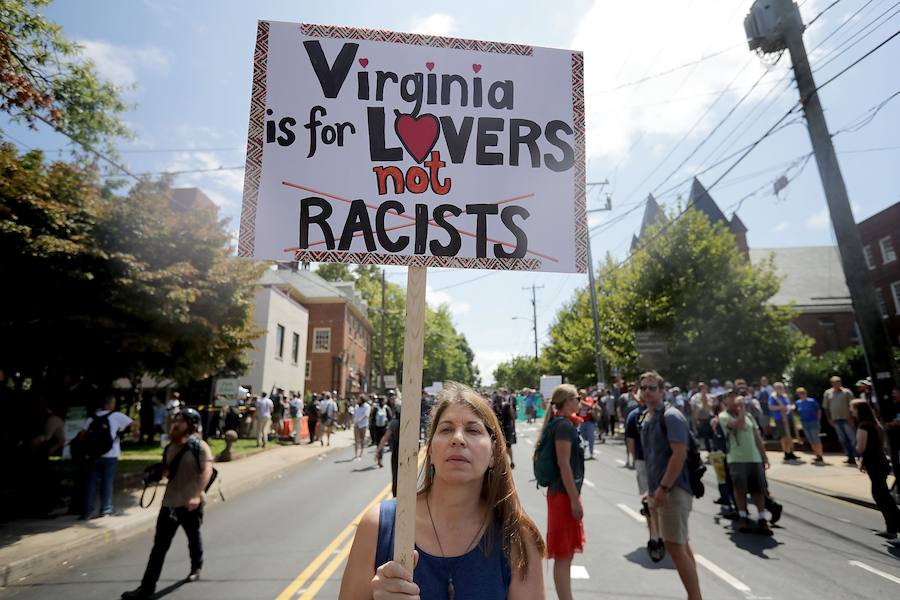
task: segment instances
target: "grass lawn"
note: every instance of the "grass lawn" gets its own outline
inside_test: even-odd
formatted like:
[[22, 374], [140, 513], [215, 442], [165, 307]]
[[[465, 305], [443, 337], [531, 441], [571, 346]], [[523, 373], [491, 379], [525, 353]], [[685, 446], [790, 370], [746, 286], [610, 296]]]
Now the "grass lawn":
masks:
[[[122, 449], [118, 470], [121, 473], [140, 473], [149, 465], [160, 462], [162, 454], [162, 448], [157, 444], [123, 442]], [[256, 439], [238, 439], [232, 447], [233, 456], [249, 455], [261, 451], [256, 446]], [[225, 449], [225, 440], [215, 438], [207, 440], [214, 457]], [[269, 445], [282, 444], [289, 444], [290, 442], [272, 441]]]

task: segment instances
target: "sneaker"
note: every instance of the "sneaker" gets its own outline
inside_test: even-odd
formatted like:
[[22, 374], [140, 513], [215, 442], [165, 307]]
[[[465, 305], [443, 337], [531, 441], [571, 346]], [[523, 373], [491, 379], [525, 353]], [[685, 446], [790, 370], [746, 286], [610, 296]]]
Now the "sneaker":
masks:
[[849, 458], [844, 461], [844, 464], [856, 466], [856, 459], [852, 458]]
[[656, 563], [662, 561], [665, 556], [665, 544], [660, 540], [649, 539], [647, 545], [647, 552], [653, 562]]
[[740, 519], [738, 511], [732, 508], [728, 507], [723, 507], [720, 513], [721, 517], [732, 521]]
[[188, 575], [185, 579], [186, 582], [195, 582], [200, 579], [200, 575], [201, 569], [197, 567], [196, 569], [192, 569]]
[[880, 531], [875, 533], [875, 535], [889, 540], [893, 540], [897, 539], [897, 533], [890, 531]]
[[148, 590], [140, 586], [133, 590], [124, 592], [120, 597], [124, 600], [151, 600], [154, 596], [154, 592]]
[[738, 531], [745, 534], [750, 533], [755, 533], [757, 528], [755, 524], [747, 517], [741, 517], [738, 522]]
[[824, 464], [825, 462], [823, 457], [819, 456], [818, 456], [812, 461], [816, 464]]
[[774, 526], [780, 519], [783, 511], [783, 506], [779, 503], [772, 501], [770, 509], [771, 517], [771, 522]]
[[773, 535], [773, 532], [767, 523], [766, 519], [759, 519], [757, 522], [754, 533], [765, 536], [770, 537]]
[[715, 505], [716, 504], [727, 506], [730, 505], [730, 501], [725, 498], [721, 497], [714, 500]]

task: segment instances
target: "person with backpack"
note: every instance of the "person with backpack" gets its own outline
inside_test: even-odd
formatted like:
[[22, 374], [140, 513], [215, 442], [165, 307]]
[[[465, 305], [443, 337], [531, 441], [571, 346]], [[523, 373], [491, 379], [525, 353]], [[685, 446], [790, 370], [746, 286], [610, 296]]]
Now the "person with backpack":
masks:
[[163, 470], [168, 479], [157, 522], [153, 545], [145, 572], [139, 587], [121, 594], [124, 600], [148, 600], [154, 597], [156, 587], [168, 549], [179, 526], [183, 528], [187, 537], [191, 566], [186, 582], [198, 581], [203, 563], [203, 550], [200, 530], [204, 514], [205, 492], [214, 478], [213, 460], [210, 448], [200, 437], [201, 415], [193, 408], [184, 408], [175, 416], [170, 434], [171, 443], [163, 450]]
[[539, 486], [547, 487], [548, 520], [546, 542], [548, 559], [554, 559], [553, 574], [556, 591], [560, 600], [572, 600], [570, 570], [575, 552], [583, 552], [585, 537], [583, 521], [583, 509], [580, 494], [581, 487], [584, 480], [584, 456], [577, 425], [580, 420], [575, 414], [579, 405], [577, 388], [570, 384], [562, 384], [554, 389], [533, 457], [535, 478]]
[[390, 416], [383, 397], [378, 397], [377, 402], [372, 411], [374, 414], [374, 432], [376, 444], [380, 442], [385, 433]]
[[641, 437], [648, 477], [648, 499], [649, 509], [658, 526], [667, 553], [671, 557], [690, 600], [702, 600], [695, 559], [689, 543], [688, 523], [695, 492], [689, 470], [689, 449], [692, 445], [688, 422], [680, 410], [673, 407], [666, 408], [663, 402], [663, 379], [656, 371], [648, 371], [640, 376], [640, 394], [647, 407], [647, 412], [641, 428]]
[[320, 404], [319, 410], [320, 414], [321, 430], [319, 440], [321, 446], [330, 446], [330, 439], [335, 427], [338, 411], [338, 407], [336, 402], [330, 393], [326, 392], [325, 397]]
[[115, 394], [106, 394], [102, 409], [95, 411], [94, 415], [87, 418], [83, 430], [79, 435], [78, 446], [89, 466], [85, 489], [85, 500], [83, 513], [80, 518], [85, 521], [93, 516], [97, 481], [100, 480], [100, 491], [101, 503], [99, 517], [107, 517], [112, 515], [113, 511], [112, 501], [114, 482], [121, 450], [119, 436], [120, 432], [131, 425], [133, 421], [129, 416], [115, 410], [116, 401]]

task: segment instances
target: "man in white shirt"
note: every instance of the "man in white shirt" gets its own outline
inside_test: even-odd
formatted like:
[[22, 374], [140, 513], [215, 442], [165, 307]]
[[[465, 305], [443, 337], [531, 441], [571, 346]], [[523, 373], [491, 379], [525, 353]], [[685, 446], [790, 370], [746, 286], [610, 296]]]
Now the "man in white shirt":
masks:
[[[119, 432], [132, 425], [133, 419], [115, 409], [116, 400], [114, 394], [107, 394], [102, 409], [95, 411], [94, 415], [87, 418], [79, 438], [86, 449], [91, 465], [87, 481], [84, 509], [81, 519], [88, 519], [93, 515], [97, 481], [100, 480], [100, 494], [101, 498], [100, 517], [107, 517], [113, 514], [112, 497], [118, 460], [121, 454]], [[104, 438], [109, 435], [109, 442]]]
[[371, 408], [364, 394], [358, 397], [358, 403], [353, 412], [353, 420], [355, 447], [355, 460], [361, 460], [364, 452], [366, 431], [368, 427]]
[[272, 414], [274, 407], [272, 400], [268, 398], [264, 391], [261, 397], [257, 400], [256, 405], [257, 435], [257, 447], [266, 447], [271, 426]]

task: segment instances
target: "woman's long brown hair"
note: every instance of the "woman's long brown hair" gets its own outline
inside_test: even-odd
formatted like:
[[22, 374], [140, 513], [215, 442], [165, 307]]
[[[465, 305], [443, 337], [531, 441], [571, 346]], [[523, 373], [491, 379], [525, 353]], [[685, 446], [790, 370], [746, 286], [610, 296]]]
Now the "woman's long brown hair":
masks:
[[[469, 409], [481, 420], [491, 437], [494, 467], [484, 475], [481, 496], [493, 512], [493, 519], [488, 519], [484, 548], [486, 553], [490, 553], [496, 536], [496, 528], [498, 523], [502, 530], [502, 549], [513, 570], [517, 572], [522, 579], [526, 579], [529, 565], [527, 547], [529, 541], [537, 547], [541, 559], [545, 554], [545, 544], [538, 528], [526, 513], [519, 500], [506, 452], [506, 444], [501, 425], [489, 404], [477, 392], [462, 384], [449, 381], [437, 395], [437, 403], [431, 413], [429, 430], [426, 444], [428, 451], [424, 467], [424, 478], [418, 494], [428, 493], [433, 485], [430, 448], [433, 437], [443, 412], [451, 405], [462, 406]], [[512, 549], [517, 553], [516, 563], [512, 564]]]
[[858, 424], [870, 423], [874, 426], [878, 436], [878, 447], [883, 449], [884, 443], [884, 430], [879, 420], [871, 407], [865, 399], [854, 399], [850, 404], [856, 411]]

